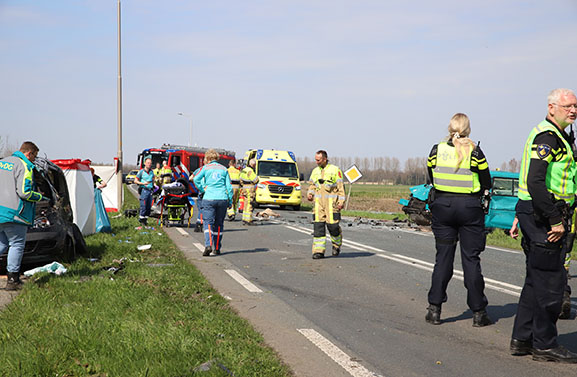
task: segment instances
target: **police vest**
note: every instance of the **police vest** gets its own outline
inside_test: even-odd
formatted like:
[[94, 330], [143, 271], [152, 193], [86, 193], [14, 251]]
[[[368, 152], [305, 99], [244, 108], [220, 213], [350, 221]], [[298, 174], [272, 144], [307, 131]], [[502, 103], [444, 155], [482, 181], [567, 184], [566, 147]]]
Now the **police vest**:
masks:
[[467, 155], [459, 164], [457, 149], [453, 146], [449, 146], [447, 142], [442, 142], [438, 144], [437, 151], [436, 166], [433, 170], [433, 183], [435, 188], [441, 191], [468, 194], [475, 193], [480, 191], [480, 185], [478, 173], [471, 171], [471, 154]]
[[557, 160], [550, 161], [548, 165], [546, 177], [546, 186], [548, 191], [557, 199], [563, 200], [571, 204], [574, 202], [575, 188], [574, 177], [577, 171], [577, 166], [574, 159], [572, 148], [561, 133], [558, 128], [547, 121], [543, 121], [531, 131], [525, 145], [521, 167], [518, 196], [522, 200], [532, 200], [528, 190], [527, 181], [528, 173], [531, 159], [541, 159], [541, 156], [546, 157], [552, 152], [545, 149], [533, 148], [534, 139], [540, 134], [544, 132], [553, 132], [562, 142], [561, 153], [556, 156]]

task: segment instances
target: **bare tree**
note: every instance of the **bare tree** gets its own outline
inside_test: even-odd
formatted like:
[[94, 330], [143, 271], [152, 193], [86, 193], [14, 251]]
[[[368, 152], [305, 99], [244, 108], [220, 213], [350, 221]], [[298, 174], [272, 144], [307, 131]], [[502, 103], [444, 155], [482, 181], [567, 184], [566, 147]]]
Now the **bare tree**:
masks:
[[19, 149], [17, 145], [9, 141], [9, 137], [4, 137], [0, 136], [0, 158], [9, 156]]

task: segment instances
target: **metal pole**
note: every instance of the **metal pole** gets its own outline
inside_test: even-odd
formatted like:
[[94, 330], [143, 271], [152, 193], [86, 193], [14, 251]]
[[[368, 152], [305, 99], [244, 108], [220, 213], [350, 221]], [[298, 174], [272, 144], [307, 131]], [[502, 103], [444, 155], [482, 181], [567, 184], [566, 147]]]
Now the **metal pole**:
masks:
[[348, 206], [351, 192], [352, 188], [352, 183], [349, 183], [349, 189], [348, 194], [346, 200], [345, 208], [343, 209], [348, 210]]
[[122, 152], [122, 86], [121, 63], [121, 1], [118, 0], [118, 12], [117, 16], [118, 34], [118, 69], [117, 92], [117, 140], [118, 146], [117, 157], [118, 161], [117, 170], [117, 192], [118, 210], [120, 213], [123, 203], [123, 184], [122, 179], [123, 175], [122, 173], [123, 169]]

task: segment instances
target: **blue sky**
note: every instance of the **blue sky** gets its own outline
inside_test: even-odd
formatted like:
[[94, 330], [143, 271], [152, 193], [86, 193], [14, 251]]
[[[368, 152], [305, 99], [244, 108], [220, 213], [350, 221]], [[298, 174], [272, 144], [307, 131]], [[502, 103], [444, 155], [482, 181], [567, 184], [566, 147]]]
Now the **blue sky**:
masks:
[[[450, 116], [459, 111], [470, 115], [473, 140], [479, 140], [492, 168], [520, 155], [529, 130], [545, 117], [547, 92], [556, 87], [577, 88], [577, 77], [573, 73], [577, 59], [574, 25], [577, 14], [577, 2], [570, 0], [530, 1], [395, 1], [375, 0], [177, 1], [123, 0], [122, 5], [123, 81], [124, 107], [123, 130], [124, 160], [134, 164], [138, 151], [167, 142], [188, 145], [191, 121], [195, 145], [230, 149], [242, 156], [247, 148], [290, 149], [300, 156], [312, 156], [317, 149], [327, 149], [329, 155], [359, 157], [387, 156], [401, 159], [427, 156], [432, 145], [444, 137]], [[24, 0], [0, 0], [0, 136], [16, 143], [32, 139], [49, 158], [87, 158], [107, 163], [117, 155], [116, 75], [116, 0], [62, 0], [51, 2]]]

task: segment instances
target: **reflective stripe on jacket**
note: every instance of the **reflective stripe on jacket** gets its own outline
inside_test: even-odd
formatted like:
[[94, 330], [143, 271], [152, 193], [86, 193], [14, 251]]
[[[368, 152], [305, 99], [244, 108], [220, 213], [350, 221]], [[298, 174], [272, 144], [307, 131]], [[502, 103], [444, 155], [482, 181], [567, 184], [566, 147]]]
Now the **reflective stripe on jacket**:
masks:
[[538, 154], [539, 152], [534, 145], [534, 139], [540, 134], [544, 132], [552, 132], [562, 141], [563, 145], [562, 151], [557, 156], [557, 160], [553, 160], [553, 154], [550, 154], [545, 158], [548, 162], [546, 181], [547, 190], [557, 198], [572, 204], [574, 201], [576, 185], [573, 179], [577, 171], [577, 165], [574, 160], [572, 148], [560, 132], [557, 127], [546, 121], [543, 121], [536, 127], [530, 133], [524, 148], [523, 158], [521, 164], [518, 197], [522, 200], [532, 200], [528, 190], [527, 181], [530, 163], [530, 159], [541, 159]]
[[481, 188], [478, 173], [471, 171], [471, 163], [472, 165], [471, 154], [474, 148], [471, 148], [471, 152], [459, 163], [458, 160], [459, 156], [456, 147], [448, 144], [447, 142], [440, 142], [437, 147], [436, 166], [433, 170], [433, 184], [436, 189], [447, 192], [469, 194], [479, 192]]
[[259, 179], [254, 170], [249, 166], [247, 166], [241, 171], [240, 176], [240, 180], [241, 180], [243, 184], [243, 188], [248, 189], [252, 189], [258, 183]]
[[337, 204], [345, 205], [344, 204], [346, 198], [345, 195], [343, 177], [341, 170], [337, 166], [327, 163], [327, 165], [323, 168], [317, 166], [312, 172], [309, 180], [309, 184], [308, 194], [313, 194], [317, 197], [324, 197], [336, 199]]
[[35, 203], [42, 199], [42, 194], [35, 191], [36, 185], [33, 179], [33, 174], [34, 164], [28, 160], [22, 152], [17, 151], [10, 157], [0, 160], [0, 223], [15, 223], [29, 225], [33, 225], [35, 214]]

